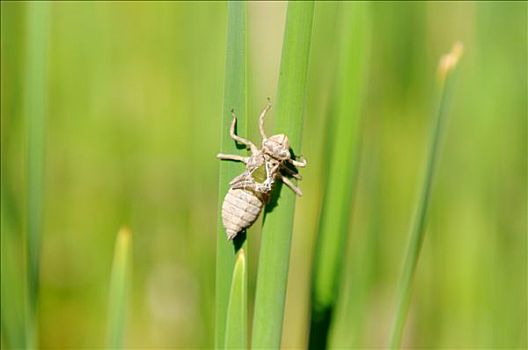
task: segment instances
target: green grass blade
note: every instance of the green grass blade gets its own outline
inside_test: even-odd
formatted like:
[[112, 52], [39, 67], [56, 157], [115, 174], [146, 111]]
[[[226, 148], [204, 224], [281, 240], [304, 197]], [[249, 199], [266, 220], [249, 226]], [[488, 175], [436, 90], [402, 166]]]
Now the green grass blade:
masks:
[[[247, 4], [243, 1], [229, 1], [228, 6], [228, 20], [224, 94], [224, 104], [222, 114], [220, 152], [231, 154], [245, 154], [229, 136], [229, 129], [232, 119], [230, 110], [234, 109], [237, 116], [237, 134], [247, 138], [247, 21]], [[219, 169], [218, 220], [217, 227], [216, 279], [215, 348], [222, 348], [225, 344], [226, 320], [232, 273], [235, 260], [235, 250], [232, 242], [227, 240], [221, 217], [221, 210], [223, 199], [229, 188], [229, 183], [233, 178], [241, 173], [243, 169], [241, 165], [231, 162], [221, 161]]]
[[110, 285], [108, 316], [108, 342], [109, 348], [114, 349], [122, 348], [123, 339], [126, 315], [126, 310], [128, 291], [130, 283], [131, 267], [132, 241], [131, 232], [126, 228], [122, 228], [117, 235]]
[[[276, 207], [271, 209], [268, 204], [263, 228], [257, 280], [252, 342], [252, 347], [271, 349], [280, 347], [286, 292], [295, 201], [295, 194], [285, 187], [281, 192]], [[280, 71], [276, 112], [276, 121], [275, 132], [286, 134], [289, 138], [292, 149], [299, 154], [301, 147], [301, 142], [305, 96], [305, 86], [310, 48], [314, 6], [313, 2], [300, 2], [290, 1], [288, 5]], [[277, 196], [280, 190], [279, 186], [273, 194]]]
[[20, 231], [15, 228], [16, 226], [13, 221], [14, 213], [8, 209], [10, 206], [5, 198], [4, 189], [0, 193], [0, 256], [0, 265], [1, 275], [0, 292], [1, 300], [0, 307], [2, 342], [2, 346], [8, 349], [17, 349], [26, 348], [24, 304], [25, 296], [20, 276], [24, 276], [24, 266]]
[[446, 114], [453, 88], [454, 69], [462, 52], [462, 48], [461, 44], [456, 44], [451, 53], [443, 57], [440, 63], [440, 79], [438, 104], [434, 115], [432, 132], [425, 171], [425, 175], [414, 221], [410, 234], [409, 242], [403, 267], [403, 272], [399, 284], [397, 296], [397, 306], [395, 320], [392, 331], [390, 342], [390, 349], [398, 349], [400, 345], [411, 297], [411, 287], [419, 257], [424, 237], [426, 220], [430, 199], [431, 189], [438, 159], [439, 147], [445, 124]]
[[356, 3], [342, 3], [343, 25], [341, 62], [338, 74], [338, 104], [334, 126], [330, 159], [328, 175], [316, 246], [312, 286], [312, 311], [310, 347], [320, 348], [326, 345], [333, 308], [336, 301], [339, 288], [340, 276], [348, 234], [355, 172], [357, 164], [360, 122], [360, 111], [362, 96], [362, 89], [365, 84], [365, 67], [368, 46], [367, 29], [367, 3], [358, 2]]
[[231, 288], [227, 313], [227, 319], [225, 339], [225, 349], [243, 349], [247, 347], [247, 314], [248, 310], [247, 305], [247, 278], [246, 259], [244, 250], [240, 249], [238, 252], [233, 272]]
[[0, 69], [1, 99], [0, 106], [1, 110], [0, 117], [0, 148], [1, 152], [0, 163], [0, 272], [1, 279], [0, 290], [1, 348], [16, 349], [27, 348], [26, 337], [27, 272], [26, 265], [26, 243], [22, 220], [20, 205], [16, 202], [22, 195], [14, 184], [18, 180], [13, 177], [12, 171], [15, 167], [13, 161], [19, 162], [19, 157], [9, 152], [10, 145], [15, 143], [14, 147], [18, 148], [17, 143], [12, 140], [19, 135], [19, 130], [15, 130], [12, 126], [13, 121], [20, 119], [19, 107], [20, 103], [21, 80], [25, 78], [19, 73], [25, 66], [23, 45], [27, 43], [19, 38], [25, 29], [21, 24], [26, 8], [25, 4], [18, 3], [0, 2], [0, 20], [1, 32]]
[[28, 2], [27, 7], [27, 31], [25, 101], [25, 110], [28, 132], [28, 152], [27, 225], [27, 254], [28, 284], [28, 316], [27, 335], [29, 346], [36, 346], [37, 336], [36, 327], [40, 250], [40, 239], [42, 232], [42, 216], [44, 173], [45, 122], [47, 111], [48, 72], [48, 50], [50, 6], [48, 2]]

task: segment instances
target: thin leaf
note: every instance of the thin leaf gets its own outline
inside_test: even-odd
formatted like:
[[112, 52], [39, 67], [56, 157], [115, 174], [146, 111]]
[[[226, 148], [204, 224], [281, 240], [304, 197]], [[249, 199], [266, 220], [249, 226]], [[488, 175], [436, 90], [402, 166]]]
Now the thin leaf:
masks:
[[[222, 113], [220, 153], [239, 154], [243, 152], [229, 136], [229, 129], [232, 119], [230, 110], [234, 110], [237, 116], [237, 135], [247, 136], [247, 113], [246, 108], [247, 88], [247, 4], [243, 1], [229, 1], [228, 6], [228, 21], [224, 95], [224, 104]], [[217, 227], [216, 285], [215, 348], [221, 348], [225, 345], [226, 319], [232, 274], [236, 253], [232, 242], [227, 240], [222, 222], [221, 211], [223, 199], [229, 188], [229, 182], [242, 172], [241, 165], [231, 162], [221, 161], [219, 167], [218, 221]], [[240, 237], [238, 243], [244, 246], [243, 237]]]
[[25, 110], [28, 132], [28, 184], [27, 193], [28, 197], [27, 204], [27, 252], [28, 284], [28, 304], [27, 332], [26, 336], [30, 347], [37, 346], [37, 322], [36, 317], [39, 275], [40, 243], [42, 232], [42, 217], [44, 174], [45, 122], [47, 111], [48, 71], [48, 50], [50, 6], [48, 2], [28, 2], [27, 7], [27, 40], [26, 59]]
[[[295, 200], [295, 196], [293, 192], [286, 188], [282, 191], [279, 185], [275, 190], [270, 203], [266, 208], [259, 261], [256, 291], [252, 343], [252, 348], [264, 348], [268, 349], [279, 348], [281, 340], [287, 282]], [[311, 38], [314, 7], [313, 2], [302, 2], [290, 1], [288, 5], [278, 90], [275, 132], [287, 134], [293, 151], [298, 154], [301, 150], [301, 142], [305, 97], [305, 87]]]
[[247, 348], [247, 280], [246, 257], [243, 249], [240, 249], [237, 254], [237, 258], [234, 267], [229, 302], [227, 313], [227, 319], [225, 341], [225, 349], [242, 349]]
[[13, 222], [13, 213], [9, 211], [9, 207], [5, 198], [4, 191], [0, 192], [0, 238], [1, 242], [0, 249], [0, 258], [1, 282], [0, 286], [1, 294], [1, 307], [0, 309], [1, 319], [2, 341], [6, 348], [26, 348], [25, 320], [24, 307], [25, 296], [20, 276], [24, 276], [24, 271], [23, 252], [20, 231], [17, 231]]
[[131, 232], [126, 228], [122, 228], [117, 235], [110, 285], [108, 317], [108, 344], [111, 349], [117, 349], [122, 348], [126, 314], [127, 296], [130, 283], [132, 241]]
[[438, 157], [440, 141], [442, 137], [444, 129], [447, 110], [452, 92], [453, 88], [453, 72], [462, 53], [462, 45], [458, 43], [453, 48], [452, 52], [444, 56], [440, 62], [439, 73], [440, 76], [438, 89], [439, 93], [438, 104], [433, 116], [433, 125], [428, 156], [425, 171], [425, 175], [415, 217], [414, 224], [411, 229], [410, 236], [397, 295], [397, 306], [395, 320], [392, 331], [390, 343], [391, 349], [398, 349], [400, 345], [411, 297], [411, 288], [415, 273], [424, 237], [426, 220], [430, 199], [430, 195]]
[[20, 73], [25, 64], [23, 57], [25, 40], [19, 40], [24, 28], [20, 24], [26, 9], [25, 4], [12, 2], [1, 2], [0, 20], [1, 44], [4, 49], [9, 46], [10, 50], [0, 50], [1, 76], [1, 115], [0, 119], [1, 127], [0, 147], [2, 154], [0, 158], [0, 257], [1, 281], [0, 286], [1, 304], [0, 308], [1, 330], [1, 347], [8, 349], [26, 348], [26, 330], [27, 326], [25, 310], [27, 303], [27, 297], [26, 242], [24, 234], [24, 228], [20, 206], [16, 201], [21, 195], [14, 183], [18, 180], [12, 175], [13, 161], [17, 161], [18, 157], [9, 152], [10, 144], [18, 144], [13, 140], [20, 134], [11, 127], [13, 120], [20, 119], [19, 107], [21, 98], [20, 93], [23, 77]]
[[367, 22], [367, 3], [341, 3], [343, 15], [343, 26], [341, 62], [341, 71], [338, 71], [338, 106], [334, 123], [333, 134], [328, 174], [317, 239], [312, 284], [312, 315], [310, 337], [310, 348], [320, 348], [325, 346], [339, 287], [342, 266], [347, 242], [353, 192], [355, 183], [354, 179], [357, 166], [360, 126], [360, 111], [366, 75], [365, 70], [368, 49]]

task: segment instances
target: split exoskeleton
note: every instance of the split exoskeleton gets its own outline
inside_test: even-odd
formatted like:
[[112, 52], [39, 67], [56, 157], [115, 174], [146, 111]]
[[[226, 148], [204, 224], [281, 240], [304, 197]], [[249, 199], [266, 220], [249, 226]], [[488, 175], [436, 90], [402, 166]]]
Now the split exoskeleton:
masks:
[[302, 196], [301, 190], [292, 183], [288, 177], [292, 177], [300, 180], [301, 176], [292, 167], [306, 167], [306, 160], [302, 159], [296, 160], [291, 157], [289, 141], [287, 136], [283, 134], [274, 135], [268, 138], [264, 130], [264, 117], [271, 107], [269, 100], [259, 117], [259, 129], [262, 140], [262, 148], [258, 149], [252, 142], [235, 134], [236, 116], [232, 110], [233, 118], [230, 129], [230, 135], [235, 141], [244, 145], [250, 150], [251, 155], [247, 157], [227, 154], [218, 154], [217, 158], [223, 160], [230, 160], [243, 162], [246, 166], [246, 170], [230, 182], [230, 187], [224, 199], [222, 210], [222, 217], [228, 240], [232, 239], [240, 232], [248, 228], [255, 222], [264, 206], [268, 201], [273, 187], [277, 180], [281, 181], [298, 195]]

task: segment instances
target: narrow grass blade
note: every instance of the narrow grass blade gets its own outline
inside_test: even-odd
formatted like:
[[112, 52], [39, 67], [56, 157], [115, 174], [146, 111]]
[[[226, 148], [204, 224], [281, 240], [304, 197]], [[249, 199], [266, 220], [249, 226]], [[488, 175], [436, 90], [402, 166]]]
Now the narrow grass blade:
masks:
[[[295, 201], [295, 196], [290, 189], [277, 187], [272, 197], [271, 203], [267, 206], [262, 233], [261, 249], [259, 261], [256, 292], [252, 344], [253, 348], [279, 349], [281, 340], [290, 252]], [[294, 152], [300, 152], [305, 98], [305, 87], [311, 38], [314, 6], [313, 2], [302, 2], [290, 1], [288, 5], [279, 81], [276, 114], [275, 133], [285, 133], [289, 138], [290, 144]], [[276, 200], [280, 190], [280, 198]]]
[[13, 217], [15, 216], [11, 207], [5, 198], [4, 189], [0, 193], [0, 266], [1, 274], [0, 293], [1, 301], [0, 306], [2, 346], [8, 349], [19, 349], [26, 348], [25, 323], [24, 306], [25, 296], [20, 276], [24, 276], [24, 269], [23, 252], [20, 231], [18, 231], [14, 222]]
[[126, 228], [122, 228], [117, 235], [110, 285], [108, 316], [108, 344], [109, 348], [114, 349], [122, 348], [126, 314], [126, 309], [129, 285], [130, 285], [132, 244], [131, 232]]
[[247, 318], [248, 314], [247, 303], [247, 278], [246, 259], [244, 250], [240, 249], [238, 252], [233, 272], [231, 288], [227, 313], [227, 318], [225, 340], [225, 349], [243, 349], [247, 347]]
[[[245, 1], [229, 1], [228, 6], [228, 20], [224, 94], [224, 104], [222, 114], [220, 152], [230, 154], [239, 154], [243, 152], [229, 136], [229, 129], [232, 119], [230, 110], [234, 110], [237, 116], [237, 134], [243, 137], [247, 136], [247, 55], [247, 5]], [[228, 305], [232, 273], [235, 260], [235, 250], [232, 242], [227, 240], [221, 217], [221, 210], [224, 197], [228, 190], [230, 181], [242, 172], [242, 165], [231, 162], [221, 161], [219, 169], [218, 218], [217, 229], [216, 283], [215, 322], [215, 348], [221, 348], [225, 345], [226, 323], [226, 314]], [[240, 245], [244, 245], [244, 237], [239, 237], [242, 241], [236, 242]]]
[[44, 168], [45, 122], [47, 111], [48, 73], [48, 50], [50, 6], [48, 2], [28, 2], [27, 7], [27, 40], [26, 57], [25, 108], [28, 136], [27, 221], [27, 258], [28, 280], [28, 316], [27, 335], [30, 346], [36, 346], [38, 281], [39, 277], [40, 243], [42, 227], [43, 188]]
[[358, 153], [362, 88], [365, 84], [365, 66], [368, 48], [367, 27], [367, 3], [356, 2], [354, 3], [342, 3], [342, 15], [343, 31], [342, 35], [340, 65], [341, 69], [338, 73], [338, 105], [335, 118], [333, 134], [328, 174], [316, 246], [312, 285], [312, 314], [309, 347], [314, 348], [325, 347], [340, 280], [340, 273], [347, 241], [355, 174]]
[[0, 83], [1, 87], [0, 118], [0, 148], [1, 152], [0, 161], [0, 272], [1, 279], [0, 292], [1, 347], [8, 349], [18, 349], [27, 348], [26, 337], [27, 274], [26, 265], [26, 244], [23, 220], [26, 214], [20, 212], [20, 193], [15, 185], [17, 181], [13, 172], [13, 164], [19, 162], [18, 157], [8, 150], [19, 146], [15, 139], [19, 136], [19, 132], [12, 127], [14, 121], [20, 119], [20, 104], [21, 98], [28, 98], [20, 95], [22, 80], [28, 78], [19, 74], [25, 66], [23, 45], [27, 43], [19, 38], [26, 29], [20, 24], [23, 17], [26, 13], [26, 5], [20, 3], [0, 2], [1, 47], [0, 54]]
[[405, 323], [407, 313], [411, 297], [411, 287], [423, 241], [427, 214], [430, 201], [430, 195], [438, 157], [440, 141], [441, 140], [445, 124], [446, 114], [453, 88], [454, 70], [462, 53], [462, 45], [457, 43], [449, 54], [445, 55], [440, 62], [439, 71], [439, 93], [438, 104], [435, 111], [426, 167], [424, 180], [415, 216], [414, 223], [411, 229], [410, 236], [397, 295], [397, 306], [394, 325], [392, 331], [390, 343], [390, 349], [398, 349], [400, 345]]

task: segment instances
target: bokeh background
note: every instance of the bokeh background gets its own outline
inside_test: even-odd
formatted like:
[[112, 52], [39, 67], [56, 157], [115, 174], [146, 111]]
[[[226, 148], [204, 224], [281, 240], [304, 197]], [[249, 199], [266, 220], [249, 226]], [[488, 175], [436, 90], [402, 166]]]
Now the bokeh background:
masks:
[[[41, 242], [38, 339], [43, 348], [92, 348], [105, 346], [108, 291], [115, 237], [121, 225], [129, 226], [133, 235], [133, 273], [125, 345], [138, 348], [204, 348], [213, 346], [215, 253], [219, 142], [223, 95], [227, 4], [220, 2], [52, 2], [50, 8], [45, 90]], [[404, 344], [417, 348], [527, 348], [527, 2], [383, 2], [370, 4], [371, 49], [364, 107], [360, 169], [351, 218], [343, 288], [346, 302], [361, 305], [357, 315], [340, 315], [335, 325], [336, 343], [344, 345], [352, 333], [362, 348], [385, 347], [394, 312], [395, 293], [424, 167], [438, 58], [460, 39], [466, 48], [460, 67], [433, 193], [427, 233], [418, 269]], [[25, 241], [28, 224], [27, 204], [29, 123], [27, 100], [32, 48], [28, 36], [27, 2], [1, 2], [1, 137], [2, 309], [9, 302], [9, 313], [2, 312], [2, 343], [5, 347], [5, 330], [21, 321], [24, 308]], [[307, 344], [311, 266], [326, 167], [323, 131], [333, 110], [338, 51], [339, 3], [316, 3], [302, 152], [309, 161], [302, 184], [304, 195], [297, 203], [282, 347], [301, 348]], [[268, 96], [275, 100], [286, 6], [283, 2], [253, 2], [249, 4], [249, 137], [257, 140], [256, 119]], [[250, 258], [250, 307], [254, 293], [260, 232], [258, 223], [248, 234]], [[357, 284], [365, 286], [366, 293], [354, 293]]]

